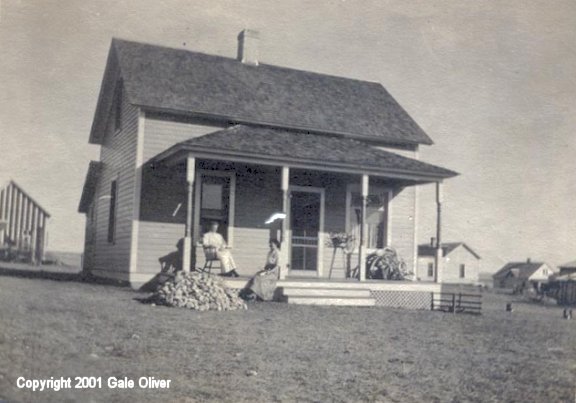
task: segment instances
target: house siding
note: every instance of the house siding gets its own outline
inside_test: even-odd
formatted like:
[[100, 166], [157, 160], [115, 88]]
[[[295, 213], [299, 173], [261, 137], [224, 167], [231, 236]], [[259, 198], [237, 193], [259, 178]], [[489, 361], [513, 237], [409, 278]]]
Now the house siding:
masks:
[[410, 271], [414, 271], [416, 244], [416, 229], [415, 225], [416, 215], [416, 206], [415, 202], [416, 196], [416, 186], [409, 187], [394, 191], [394, 196], [390, 204], [390, 222], [391, 228], [390, 245], [395, 248], [398, 254], [405, 262], [407, 267]]
[[[114, 128], [114, 118], [109, 119], [103, 143], [101, 147], [100, 160], [103, 164], [101, 175], [96, 187], [94, 200], [96, 211], [94, 257], [91, 269], [92, 274], [129, 281], [130, 257], [135, 184], [136, 180], [136, 156], [139, 108], [133, 106], [128, 103], [126, 97], [122, 98], [122, 117], [121, 130], [116, 132]], [[118, 188], [116, 210], [116, 220], [114, 243], [108, 243], [108, 228], [110, 200], [110, 188], [112, 180], [117, 180]]]
[[[464, 246], [461, 245], [444, 258], [444, 264], [441, 275], [441, 282], [446, 283], [473, 284], [477, 284], [480, 270], [480, 260], [470, 253]], [[465, 264], [465, 277], [460, 279], [460, 265]]]
[[219, 130], [227, 126], [225, 125], [197, 119], [178, 119], [155, 113], [147, 112], [144, 125], [144, 138], [143, 161], [147, 161], [175, 144]]

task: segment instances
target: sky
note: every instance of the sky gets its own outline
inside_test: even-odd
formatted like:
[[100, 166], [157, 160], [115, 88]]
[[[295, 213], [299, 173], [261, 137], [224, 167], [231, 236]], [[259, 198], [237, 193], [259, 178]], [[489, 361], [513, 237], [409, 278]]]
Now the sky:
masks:
[[[261, 31], [260, 58], [261, 62], [382, 83], [436, 143], [421, 148], [420, 159], [458, 171], [461, 175], [446, 182], [444, 190], [443, 237], [445, 241], [464, 241], [482, 256], [482, 270], [493, 271], [506, 261], [530, 258], [556, 264], [576, 259], [576, 2], [572, 0], [481, 0], [477, 1], [417, 0], [287, 0], [281, 1], [159, 0], [0, 0], [0, 177], [13, 177], [53, 215], [49, 225], [49, 249], [67, 251], [82, 251], [84, 217], [76, 212], [89, 159], [98, 159], [99, 147], [87, 143], [111, 37], [116, 37], [236, 57], [236, 36], [244, 27]], [[420, 190], [418, 238], [424, 243], [435, 233], [435, 211], [433, 187], [425, 186]]]

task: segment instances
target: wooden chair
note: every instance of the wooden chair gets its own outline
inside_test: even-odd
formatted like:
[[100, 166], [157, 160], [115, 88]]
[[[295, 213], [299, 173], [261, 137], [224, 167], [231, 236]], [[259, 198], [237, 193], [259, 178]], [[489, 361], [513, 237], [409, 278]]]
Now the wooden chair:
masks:
[[211, 271], [213, 267], [213, 264], [216, 262], [221, 265], [221, 264], [217, 256], [217, 252], [216, 248], [203, 246], [203, 249], [205, 257], [205, 261], [204, 266], [199, 270], [203, 272], [210, 274]]

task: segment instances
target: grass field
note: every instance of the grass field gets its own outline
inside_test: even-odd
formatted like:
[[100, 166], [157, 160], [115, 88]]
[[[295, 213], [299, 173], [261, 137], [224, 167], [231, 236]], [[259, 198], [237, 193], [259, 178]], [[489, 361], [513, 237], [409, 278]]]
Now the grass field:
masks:
[[[271, 303], [251, 305], [248, 311], [198, 313], [181, 309], [145, 305], [134, 299], [142, 296], [126, 288], [38, 278], [20, 278], [5, 274], [0, 276], [0, 400], [17, 401], [249, 401], [262, 402], [285, 401], [366, 401], [417, 402], [503, 401], [508, 402], [574, 402], [576, 366], [576, 321], [562, 321], [559, 307], [516, 303], [512, 314], [503, 311], [508, 296], [485, 294], [484, 313], [479, 317], [432, 312], [372, 308], [310, 307]], [[169, 390], [130, 389], [64, 390], [58, 392], [30, 392], [16, 388], [16, 377], [43, 378], [80, 375], [136, 379], [144, 375], [173, 380]]]

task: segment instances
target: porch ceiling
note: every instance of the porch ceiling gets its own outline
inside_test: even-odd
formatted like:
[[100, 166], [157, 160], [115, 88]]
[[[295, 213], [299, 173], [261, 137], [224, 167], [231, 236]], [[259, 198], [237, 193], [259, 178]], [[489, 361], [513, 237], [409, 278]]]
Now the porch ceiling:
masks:
[[338, 172], [365, 174], [384, 177], [414, 180], [422, 183], [435, 182], [458, 175], [453, 171], [373, 147], [352, 139], [294, 131], [282, 130], [255, 126], [238, 125], [179, 143], [156, 156], [153, 161], [171, 164], [179, 162], [190, 155], [200, 158], [241, 162]]

